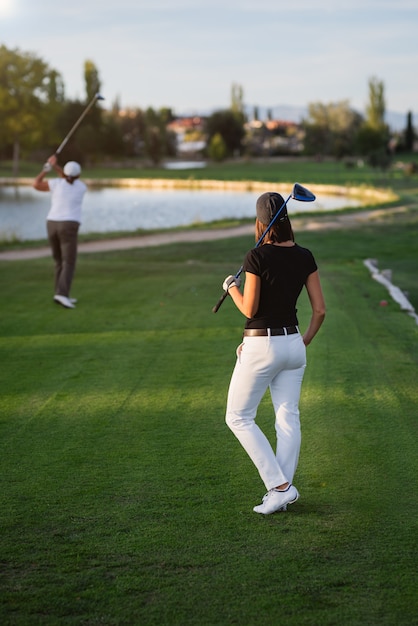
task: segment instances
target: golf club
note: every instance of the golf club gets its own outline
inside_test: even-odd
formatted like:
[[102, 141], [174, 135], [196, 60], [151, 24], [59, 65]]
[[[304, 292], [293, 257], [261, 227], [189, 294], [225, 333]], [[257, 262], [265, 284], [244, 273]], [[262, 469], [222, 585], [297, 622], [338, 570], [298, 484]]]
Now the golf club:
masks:
[[[288, 201], [291, 199], [304, 202], [311, 202], [316, 199], [315, 195], [309, 190], [298, 183], [294, 183], [292, 192], [284, 202], [280, 208], [276, 213], [267, 227], [257, 242], [255, 248], [258, 248], [261, 244], [264, 238], [280, 214], [286, 206]], [[214, 314], [217, 312], [228, 294], [228, 291], [225, 291], [212, 310]], [[239, 277], [243, 270], [242, 265], [235, 275], [235, 279]]]
[[[61, 143], [55, 152], [55, 155], [59, 155], [68, 141], [77, 129], [86, 115], [93, 106], [98, 100], [102, 100], [106, 99], [97, 92], [86, 108], [75, 123]], [[44, 164], [44, 169], [47, 171], [51, 169], [49, 163]]]

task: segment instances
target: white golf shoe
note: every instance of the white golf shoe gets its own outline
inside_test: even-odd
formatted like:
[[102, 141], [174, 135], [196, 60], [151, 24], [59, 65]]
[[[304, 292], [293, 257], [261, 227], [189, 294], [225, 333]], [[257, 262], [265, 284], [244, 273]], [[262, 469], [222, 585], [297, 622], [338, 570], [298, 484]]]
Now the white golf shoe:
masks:
[[293, 503], [299, 498], [299, 494], [297, 490], [293, 485], [289, 485], [285, 491], [280, 491], [274, 488], [268, 491], [266, 495], [264, 496], [261, 504], [254, 507], [253, 511], [257, 513], [266, 514], [271, 514], [275, 512], [287, 510], [287, 505]]
[[71, 300], [68, 297], [60, 295], [55, 295], [53, 299], [56, 303], [61, 305], [66, 308], [71, 308], [71, 309], [75, 308], [75, 306]]

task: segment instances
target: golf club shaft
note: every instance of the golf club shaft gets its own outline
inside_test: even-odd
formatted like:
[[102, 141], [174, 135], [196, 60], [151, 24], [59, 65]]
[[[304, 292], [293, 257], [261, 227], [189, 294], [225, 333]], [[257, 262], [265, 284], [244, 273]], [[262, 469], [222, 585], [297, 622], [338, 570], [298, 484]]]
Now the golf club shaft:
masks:
[[[259, 247], [275, 221], [286, 205], [292, 196], [291, 197], [291, 193], [286, 200], [285, 200], [280, 208], [276, 213], [264, 232], [263, 233], [256, 244], [255, 248]], [[228, 291], [224, 291], [222, 295], [212, 310], [213, 313], [216, 313], [228, 295]], [[235, 278], [238, 278], [243, 270], [242, 266], [235, 275]]]
[[96, 94], [73, 126], [57, 149], [55, 153], [56, 155], [60, 154], [63, 148], [79, 126], [84, 118], [95, 103], [99, 98], [99, 94]]

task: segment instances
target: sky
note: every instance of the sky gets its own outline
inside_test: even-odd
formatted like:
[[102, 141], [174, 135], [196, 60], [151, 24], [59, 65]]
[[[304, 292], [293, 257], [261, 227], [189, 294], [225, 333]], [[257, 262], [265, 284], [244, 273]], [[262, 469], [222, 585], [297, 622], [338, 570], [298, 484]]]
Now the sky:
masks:
[[232, 84], [242, 86], [245, 105], [271, 108], [281, 105], [304, 107], [313, 102], [332, 103], [348, 100], [352, 108], [364, 113], [368, 100], [368, 83], [374, 77], [383, 82], [387, 110], [405, 114], [418, 112], [418, 84], [416, 77], [418, 62], [418, 0], [257, 0], [65, 0], [0, 0], [0, 45], [37, 55], [63, 76], [66, 98], [85, 100], [84, 62], [91, 59], [98, 70], [105, 109], [118, 101], [122, 108], [170, 107], [176, 115], [206, 112], [230, 107]]

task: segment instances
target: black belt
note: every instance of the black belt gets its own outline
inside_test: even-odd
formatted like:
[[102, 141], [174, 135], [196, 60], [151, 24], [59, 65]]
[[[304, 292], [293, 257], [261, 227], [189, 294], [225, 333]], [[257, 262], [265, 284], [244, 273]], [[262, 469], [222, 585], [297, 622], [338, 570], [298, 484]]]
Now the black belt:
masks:
[[245, 329], [243, 335], [244, 337], [249, 336], [267, 336], [269, 335], [274, 336], [278, 336], [289, 335], [299, 333], [299, 330], [297, 326], [290, 326], [288, 327], [277, 328], [265, 329], [267, 328], [259, 329]]

